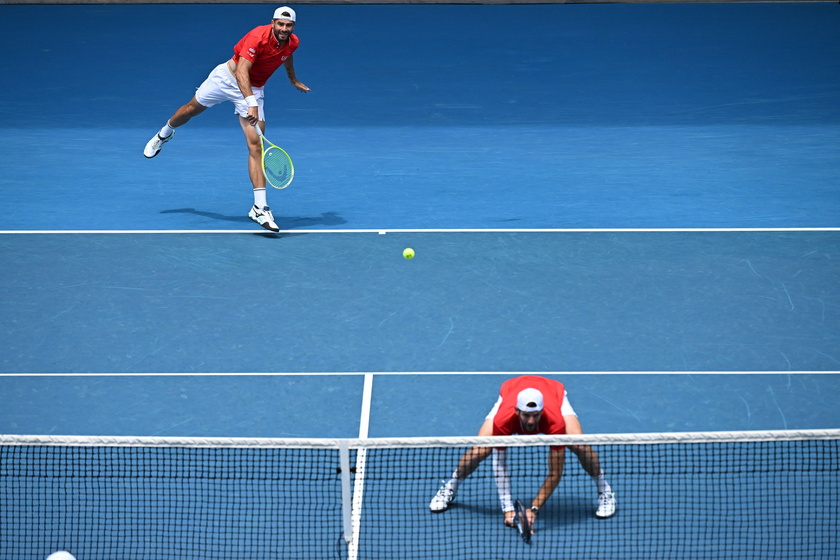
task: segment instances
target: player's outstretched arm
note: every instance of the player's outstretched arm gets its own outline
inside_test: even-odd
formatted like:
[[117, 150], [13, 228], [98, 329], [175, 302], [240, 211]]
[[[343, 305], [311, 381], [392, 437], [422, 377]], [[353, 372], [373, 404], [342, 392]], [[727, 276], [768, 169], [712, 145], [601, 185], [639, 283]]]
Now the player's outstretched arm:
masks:
[[311, 89], [298, 80], [295, 72], [293, 59], [293, 55], [290, 55], [284, 63], [284, 66], [291, 84], [299, 91], [306, 93], [311, 91]]
[[549, 473], [542, 485], [537, 495], [533, 500], [531, 505], [538, 508], [542, 508], [561, 480], [564, 466], [565, 448], [551, 448], [548, 459], [548, 469]]

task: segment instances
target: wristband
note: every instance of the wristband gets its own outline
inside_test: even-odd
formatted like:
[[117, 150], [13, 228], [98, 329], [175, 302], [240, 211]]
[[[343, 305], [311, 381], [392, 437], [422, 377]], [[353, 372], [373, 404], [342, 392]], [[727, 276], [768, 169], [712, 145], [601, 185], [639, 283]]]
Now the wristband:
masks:
[[258, 105], [256, 98], [253, 94], [249, 96], [245, 97], [245, 101], [248, 107], [257, 107]]
[[535, 514], [537, 514], [539, 512], [539, 508], [535, 506], [531, 506], [530, 510]]

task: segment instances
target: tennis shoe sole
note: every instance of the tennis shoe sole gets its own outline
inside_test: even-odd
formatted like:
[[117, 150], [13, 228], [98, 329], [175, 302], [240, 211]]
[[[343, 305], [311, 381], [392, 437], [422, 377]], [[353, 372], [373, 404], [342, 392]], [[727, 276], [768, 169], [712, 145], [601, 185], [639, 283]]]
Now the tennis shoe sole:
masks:
[[267, 206], [260, 210], [255, 204], [249, 212], [248, 217], [253, 221], [265, 229], [276, 233], [280, 231], [280, 229], [274, 221], [273, 215], [269, 207]]

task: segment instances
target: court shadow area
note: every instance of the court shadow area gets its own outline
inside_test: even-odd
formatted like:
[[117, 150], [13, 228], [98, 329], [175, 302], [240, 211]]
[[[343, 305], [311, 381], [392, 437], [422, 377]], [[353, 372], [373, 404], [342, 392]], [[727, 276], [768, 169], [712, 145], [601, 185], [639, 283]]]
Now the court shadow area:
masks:
[[[342, 225], [347, 223], [345, 219], [335, 212], [326, 212], [318, 216], [310, 217], [296, 216], [275, 216], [275, 220], [282, 229], [292, 229], [319, 226], [329, 227]], [[252, 224], [251, 220], [246, 216], [242, 215], [230, 216], [213, 212], [198, 210], [194, 208], [181, 208], [177, 209], [162, 210], [160, 214], [190, 214], [220, 221], [247, 224]]]
[[[540, 511], [538, 528], [559, 530], [576, 525], [590, 523], [596, 519], [594, 513], [596, 504], [593, 500], [582, 497], [572, 497], [566, 496], [561, 499], [551, 501]], [[455, 501], [449, 506], [449, 510], [467, 512], [471, 515], [480, 515], [489, 519], [496, 519], [500, 521], [501, 517], [499, 508], [485, 504], [466, 504]]]

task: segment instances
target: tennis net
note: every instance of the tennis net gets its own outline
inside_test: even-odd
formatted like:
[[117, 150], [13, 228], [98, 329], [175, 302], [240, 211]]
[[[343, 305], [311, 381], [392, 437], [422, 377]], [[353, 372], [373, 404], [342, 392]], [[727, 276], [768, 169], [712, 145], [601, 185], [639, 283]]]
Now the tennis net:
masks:
[[[0, 436], [0, 560], [43, 560], [51, 551], [68, 550], [80, 560], [186, 559], [221, 560], [309, 559], [500, 559], [523, 558], [696, 559], [839, 558], [840, 430], [798, 431], [463, 438], [317, 440], [39, 436]], [[527, 545], [514, 530], [503, 525], [494, 467], [489, 459], [460, 484], [454, 503], [443, 513], [430, 513], [429, 504], [443, 480], [450, 477], [462, 454], [474, 446], [506, 447], [510, 493], [528, 505], [545, 479], [551, 445], [592, 445], [617, 497], [617, 513], [609, 519], [596, 519], [597, 487], [567, 447], [563, 479], [539, 514], [534, 536]]]

